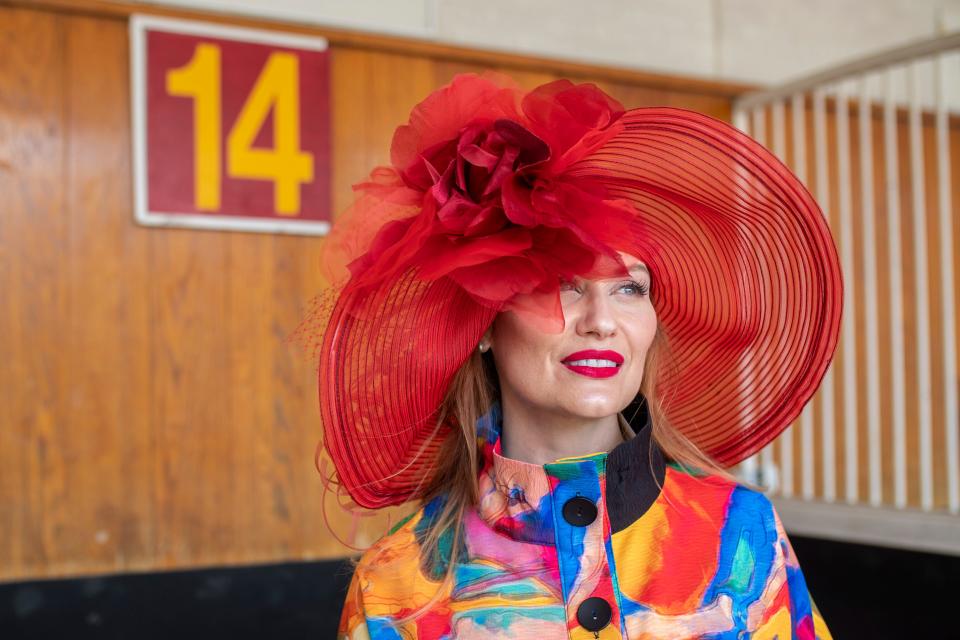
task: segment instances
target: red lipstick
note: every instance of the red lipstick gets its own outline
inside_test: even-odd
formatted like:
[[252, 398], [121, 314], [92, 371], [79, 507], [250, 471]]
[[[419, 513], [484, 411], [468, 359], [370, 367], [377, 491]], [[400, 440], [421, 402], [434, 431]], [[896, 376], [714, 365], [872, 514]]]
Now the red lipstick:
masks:
[[624, 357], [620, 353], [610, 350], [582, 350], [568, 355], [561, 361], [567, 368], [574, 372], [588, 377], [599, 378], [605, 378], [616, 375], [624, 361]]

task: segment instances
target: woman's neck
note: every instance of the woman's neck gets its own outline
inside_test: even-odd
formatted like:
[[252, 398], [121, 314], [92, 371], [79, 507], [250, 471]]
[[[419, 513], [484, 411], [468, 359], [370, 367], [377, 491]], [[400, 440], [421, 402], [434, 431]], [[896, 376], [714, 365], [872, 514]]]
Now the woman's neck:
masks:
[[608, 452], [632, 434], [626, 434], [622, 428], [617, 414], [595, 418], [591, 418], [563, 413], [552, 413], [505, 397], [501, 402], [503, 414], [501, 437], [501, 456], [535, 464], [545, 464], [560, 458], [584, 455], [597, 452]]

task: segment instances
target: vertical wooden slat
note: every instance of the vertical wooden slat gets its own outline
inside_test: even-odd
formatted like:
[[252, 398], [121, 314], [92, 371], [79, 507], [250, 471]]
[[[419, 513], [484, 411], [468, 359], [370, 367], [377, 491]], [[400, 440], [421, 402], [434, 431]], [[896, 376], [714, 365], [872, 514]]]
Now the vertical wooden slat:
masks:
[[857, 425], [856, 380], [857, 366], [855, 322], [856, 316], [855, 300], [856, 280], [852, 277], [854, 251], [850, 159], [850, 141], [848, 103], [845, 86], [842, 81], [835, 86], [835, 113], [837, 128], [836, 164], [838, 171], [839, 219], [840, 256], [843, 272], [847, 274], [843, 293], [842, 342], [844, 357], [843, 375], [844, 381], [843, 415], [844, 447], [844, 497], [848, 503], [854, 503], [858, 500], [857, 477]]
[[[810, 500], [814, 498], [814, 455], [811, 455], [814, 450], [814, 402], [810, 401], [803, 409], [800, 422], [801, 438], [801, 491], [803, 499]], [[805, 93], [798, 93], [791, 98], [791, 109], [793, 137], [793, 169], [799, 180], [803, 183], [807, 183], [807, 163], [806, 144], [808, 134], [806, 124], [807, 110]]]
[[945, 408], [947, 391], [945, 377], [947, 355], [941, 347], [945, 330], [944, 326], [953, 316], [945, 310], [943, 294], [943, 252], [939, 239], [940, 231], [938, 204], [936, 118], [932, 106], [932, 61], [927, 60], [924, 66], [921, 112], [921, 130], [926, 201], [926, 210], [923, 218], [927, 245], [926, 266], [929, 276], [927, 291], [929, 301], [928, 316], [930, 367], [931, 463], [930, 467], [931, 483], [931, 511], [946, 510], [947, 503], [945, 458], [942, 454], [947, 447], [943, 427], [946, 421]]
[[[835, 471], [836, 467], [834, 446], [835, 420], [834, 375], [836, 360], [834, 360], [828, 369], [821, 384], [822, 408], [821, 418], [822, 450], [822, 479], [823, 483], [822, 498], [828, 502], [834, 501], [836, 494]], [[830, 167], [827, 146], [827, 130], [825, 102], [825, 89], [819, 86], [813, 93], [814, 125], [814, 149], [816, 173], [816, 197], [828, 218], [830, 217], [829, 206], [830, 196], [828, 172]]]
[[879, 340], [878, 317], [881, 312], [879, 303], [877, 287], [876, 229], [875, 225], [874, 182], [875, 160], [873, 146], [873, 98], [869, 90], [868, 76], [859, 78], [858, 110], [861, 199], [860, 213], [863, 225], [863, 243], [865, 318], [866, 349], [864, 366], [868, 397], [866, 422], [868, 446], [869, 503], [878, 507], [882, 502], [881, 462], [880, 369], [879, 353], [882, 347]]
[[755, 107], [751, 113], [751, 121], [750, 132], [752, 137], [758, 142], [763, 145], [766, 145], [766, 116], [765, 107]]
[[887, 69], [884, 75], [884, 148], [886, 191], [887, 226], [890, 284], [890, 313], [893, 317], [891, 329], [891, 370], [893, 385], [891, 392], [893, 403], [893, 439], [891, 452], [894, 464], [894, 502], [898, 508], [906, 507], [907, 495], [906, 456], [906, 424], [905, 355], [903, 317], [905, 313], [903, 304], [902, 285], [903, 263], [900, 246], [900, 199], [897, 133], [898, 127], [893, 82], [893, 69]]
[[923, 145], [920, 117], [920, 95], [917, 62], [907, 66], [909, 98], [909, 117], [912, 206], [914, 269], [914, 287], [916, 294], [917, 353], [919, 422], [919, 481], [921, 493], [921, 506], [928, 511], [932, 508], [933, 498], [932, 473], [932, 416], [930, 332], [927, 256], [926, 222], [927, 212], [924, 178]]
[[734, 108], [732, 115], [732, 124], [740, 130], [749, 135], [749, 122], [748, 113], [743, 108]]
[[[935, 56], [933, 80], [935, 103], [935, 117], [937, 164], [937, 189], [940, 250], [941, 292], [944, 310], [954, 310], [956, 306], [954, 293], [953, 216], [950, 188], [949, 124], [944, 96], [944, 56]], [[960, 447], [960, 409], [958, 405], [958, 384], [956, 360], [952, 355], [956, 353], [957, 346], [954, 322], [944, 318], [941, 340], [944, 353], [948, 356], [944, 358], [944, 417], [943, 428], [945, 445], [947, 507], [953, 513], [960, 513], [960, 463], [958, 451]]]
[[[952, 253], [952, 271], [954, 278], [953, 296], [955, 303], [953, 316], [950, 318], [955, 337], [960, 335], [960, 277], [956, 277], [960, 272], [960, 225], [955, 217], [958, 211], [957, 203], [960, 202], [960, 119], [957, 115], [948, 113], [947, 118], [950, 133], [946, 141], [948, 162], [944, 163], [947, 174], [947, 182], [951, 207], [950, 214], [953, 220]], [[948, 497], [952, 492], [958, 493], [956, 485], [960, 480], [960, 465], [953, 466], [953, 462], [960, 458], [960, 443], [950, 445], [950, 451], [945, 452], [944, 469], [951, 474], [949, 484], [955, 489], [948, 489]], [[960, 75], [960, 51], [945, 57], [945, 63], [949, 62], [952, 68], [953, 77]], [[960, 424], [954, 423], [944, 426], [953, 432], [944, 439], [948, 442], [954, 439], [960, 440]], [[960, 344], [954, 354], [954, 361], [951, 365], [954, 371], [960, 371]], [[952, 389], [960, 390], [960, 381], [956, 381]], [[951, 506], [951, 513], [960, 513]]]
[[894, 299], [891, 263], [889, 230], [891, 226], [888, 193], [886, 158], [887, 150], [885, 121], [884, 72], [877, 76], [878, 86], [877, 102], [880, 106], [879, 110], [874, 109], [873, 127], [871, 143], [874, 150], [873, 195], [876, 217], [876, 233], [873, 239], [877, 257], [877, 272], [878, 290], [882, 312], [877, 315], [878, 337], [881, 347], [877, 355], [880, 363], [879, 373], [881, 388], [885, 390], [878, 399], [881, 409], [880, 432], [883, 445], [881, 452], [881, 480], [884, 504], [893, 505], [896, 479], [893, 450], [895, 405], [897, 401], [895, 390], [895, 374], [893, 370], [895, 323], [900, 321], [900, 311], [891, 309]]
[[[855, 483], [857, 503], [862, 504], [868, 500], [869, 492], [869, 439], [867, 419], [868, 407], [870, 401], [866, 379], [865, 364], [869, 357], [869, 348], [865, 330], [867, 309], [864, 285], [866, 279], [864, 256], [867, 241], [864, 234], [864, 224], [862, 209], [861, 157], [859, 151], [861, 145], [858, 106], [859, 78], [852, 78], [845, 82], [848, 105], [848, 146], [850, 205], [852, 224], [852, 244], [851, 267], [853, 271], [855, 316], [853, 320], [855, 349], [854, 376], [848, 396], [856, 404], [857, 420], [852, 429], [855, 438], [845, 444], [845, 449], [853, 448], [856, 464], [851, 470], [845, 461], [843, 470], [848, 476], [848, 481]], [[850, 437], [848, 425], [844, 424], [845, 434]]]
[[[739, 477], [746, 479], [750, 482], [757, 482], [759, 466], [759, 454], [754, 454], [739, 462], [736, 466], [736, 471]], [[755, 112], [742, 109], [735, 109], [733, 113], [733, 125], [748, 135], [751, 135], [755, 130]], [[741, 375], [745, 376], [749, 376], [750, 369], [748, 358], [741, 356], [740, 367]], [[745, 408], [749, 411], [750, 407]]]
[[[795, 430], [794, 425], [790, 425], [778, 439], [780, 450], [780, 463], [781, 467], [780, 480], [780, 494], [787, 497], [793, 496], [794, 488], [793, 439]], [[785, 164], [789, 163], [786, 146], [786, 134], [785, 105], [783, 100], [776, 100], [772, 106], [772, 119], [773, 141], [772, 150]]]

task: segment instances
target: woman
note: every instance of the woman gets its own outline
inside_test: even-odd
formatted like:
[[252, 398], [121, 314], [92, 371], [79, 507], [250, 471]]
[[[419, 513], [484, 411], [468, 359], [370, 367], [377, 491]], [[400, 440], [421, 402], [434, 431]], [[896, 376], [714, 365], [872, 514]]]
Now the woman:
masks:
[[829, 638], [777, 513], [762, 492], [738, 482], [725, 468], [758, 451], [789, 425], [816, 389], [831, 359], [838, 336], [842, 284], [835, 247], [821, 212], [798, 180], [762, 146], [720, 121], [687, 110], [659, 108], [627, 110], [595, 86], [556, 81], [524, 93], [504, 76], [464, 74], [426, 98], [394, 135], [390, 167], [375, 168], [351, 211], [340, 217], [326, 243], [325, 263], [333, 284], [311, 322], [318, 327], [323, 450], [333, 459], [336, 483], [361, 507], [374, 508], [417, 500], [417, 508], [366, 551], [356, 566], [339, 624], [341, 638]]

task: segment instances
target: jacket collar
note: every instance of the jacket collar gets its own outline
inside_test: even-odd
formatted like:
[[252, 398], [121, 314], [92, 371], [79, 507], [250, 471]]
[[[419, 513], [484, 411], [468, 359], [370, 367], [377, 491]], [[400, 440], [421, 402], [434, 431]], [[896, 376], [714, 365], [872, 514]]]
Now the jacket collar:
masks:
[[563, 458], [541, 465], [504, 457], [501, 450], [502, 410], [498, 401], [477, 423], [478, 441], [485, 457], [479, 477], [480, 493], [478, 512], [486, 523], [499, 532], [519, 540], [544, 544], [555, 544], [555, 518], [561, 518], [562, 504], [556, 504], [556, 489], [560, 482], [575, 483], [584, 488], [584, 494], [601, 495], [613, 534], [628, 526], [647, 511], [660, 494], [665, 476], [665, 459], [662, 451], [652, 437], [652, 425], [649, 418], [641, 425], [630, 424], [620, 414], [619, 419], [635, 435], [609, 452], [599, 452]]

